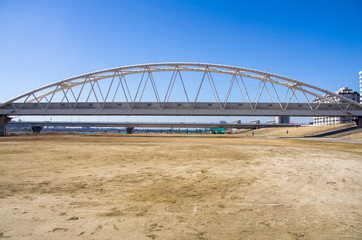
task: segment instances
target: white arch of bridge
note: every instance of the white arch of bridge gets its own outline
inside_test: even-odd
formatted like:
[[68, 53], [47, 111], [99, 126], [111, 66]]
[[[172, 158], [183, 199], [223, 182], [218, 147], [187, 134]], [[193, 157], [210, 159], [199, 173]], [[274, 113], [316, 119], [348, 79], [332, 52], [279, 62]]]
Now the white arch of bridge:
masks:
[[[219, 105], [221, 110], [225, 109], [227, 104], [231, 89], [236, 85], [240, 91], [243, 101], [249, 105], [251, 110], [255, 111], [259, 102], [260, 97], [264, 89], [273, 104], [272, 94], [276, 98], [275, 101], [283, 111], [287, 110], [289, 104], [293, 96], [299, 102], [295, 93], [298, 92], [305, 96], [305, 103], [309, 105], [310, 110], [316, 112], [322, 103], [336, 104], [342, 112], [347, 112], [352, 105], [353, 107], [362, 110], [362, 104], [337, 94], [313, 85], [278, 75], [261, 71], [238, 67], [225, 65], [201, 63], [152, 63], [148, 64], [131, 65], [92, 72], [62, 80], [31, 91], [9, 100], [0, 105], [0, 109], [7, 107], [12, 106], [15, 113], [20, 111], [25, 103], [38, 103], [43, 111], [47, 111], [48, 107], [52, 102], [55, 95], [62, 94], [62, 101], [67, 102], [70, 109], [75, 110], [79, 102], [81, 95], [88, 94], [87, 102], [92, 93], [95, 95], [99, 110], [103, 110], [106, 102], [111, 102], [111, 98], [110, 94], [111, 89], [117, 87], [117, 91], [123, 93], [130, 110], [132, 110], [138, 98], [141, 100], [148, 81], [150, 82], [160, 110], [162, 110], [166, 102], [168, 102], [176, 80], [177, 75], [180, 78], [187, 101], [191, 111], [195, 108], [201, 88], [204, 82], [208, 81], [211, 87], [215, 102]], [[190, 100], [181, 74], [183, 72], [201, 72], [203, 75], [195, 99]], [[230, 75], [231, 77], [225, 97], [222, 102], [214, 83], [213, 75], [214, 73]], [[157, 72], [172, 72], [172, 73], [165, 96], [161, 98], [158, 92], [156, 81], [152, 75]], [[136, 92], [132, 95], [128, 87], [126, 76], [136, 74], [142, 75]], [[252, 100], [247, 88], [244, 83], [244, 78], [253, 79], [258, 82], [258, 89]], [[99, 82], [106, 79], [112, 79], [109, 88], [103, 93], [99, 86]], [[287, 88], [287, 93], [283, 96], [279, 96], [275, 86], [281, 86]], [[82, 92], [84, 85], [90, 86], [90, 93]], [[76, 87], [81, 87], [80, 93], [76, 94], [72, 91]], [[312, 96], [319, 101], [312, 102], [308, 99], [307, 95]], [[100, 94], [96, 94], [97, 87]], [[289, 91], [290, 97], [286, 98]], [[70, 95], [74, 100], [70, 101]], [[270, 85], [268, 90], [267, 83]]]

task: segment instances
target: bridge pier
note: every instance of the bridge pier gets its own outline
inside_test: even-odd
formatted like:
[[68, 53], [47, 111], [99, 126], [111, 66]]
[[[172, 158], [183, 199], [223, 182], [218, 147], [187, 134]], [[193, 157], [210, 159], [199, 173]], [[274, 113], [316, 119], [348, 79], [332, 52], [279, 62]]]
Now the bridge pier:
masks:
[[362, 128], [362, 117], [359, 117], [354, 120], [357, 126], [357, 127]]
[[126, 127], [126, 130], [127, 134], [132, 134], [134, 127]]
[[6, 115], [0, 115], [0, 137], [6, 136], [6, 124], [12, 119], [10, 118]]
[[31, 128], [34, 134], [35, 133], [40, 133], [42, 129], [42, 127], [40, 126], [32, 126]]

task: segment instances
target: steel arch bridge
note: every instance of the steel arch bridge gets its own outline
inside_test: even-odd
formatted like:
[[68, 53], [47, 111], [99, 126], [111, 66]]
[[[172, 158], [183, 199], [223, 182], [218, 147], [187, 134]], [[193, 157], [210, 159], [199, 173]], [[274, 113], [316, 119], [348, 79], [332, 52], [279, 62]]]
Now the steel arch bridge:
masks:
[[0, 105], [0, 115], [6, 116], [11, 115], [114, 115], [203, 116], [341, 116], [362, 117], [362, 104], [327, 90], [289, 78], [265, 72], [245, 68], [215, 64], [197, 63], [153, 63], [118, 67], [89, 73], [62, 80], [34, 90], [9, 100]]

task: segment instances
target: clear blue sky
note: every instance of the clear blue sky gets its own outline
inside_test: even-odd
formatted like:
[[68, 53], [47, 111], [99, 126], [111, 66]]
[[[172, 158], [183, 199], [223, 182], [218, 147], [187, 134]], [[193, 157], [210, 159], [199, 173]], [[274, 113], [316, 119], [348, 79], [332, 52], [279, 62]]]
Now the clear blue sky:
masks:
[[163, 1], [139, 0], [120, 1], [62, 0], [26, 0], [0, 0], [0, 103], [35, 88], [79, 74], [107, 68], [133, 64], [157, 62], [199, 62], [216, 63], [250, 68], [269, 72], [289, 77], [333, 91], [345, 85], [359, 91], [358, 72], [362, 70], [362, 0], [323, 1], [317, 0], [292, 1], [226, 1], [168, 0]]

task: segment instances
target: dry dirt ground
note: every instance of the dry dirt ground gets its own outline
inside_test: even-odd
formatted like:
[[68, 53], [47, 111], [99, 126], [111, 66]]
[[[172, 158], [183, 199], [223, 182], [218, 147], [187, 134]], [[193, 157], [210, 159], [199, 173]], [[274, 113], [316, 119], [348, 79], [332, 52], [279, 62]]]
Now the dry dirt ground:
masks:
[[362, 144], [310, 141], [287, 139], [268, 139], [246, 137], [166, 135], [99, 136], [42, 136], [8, 137], [0, 139], [0, 238], [13, 239], [362, 239]]

